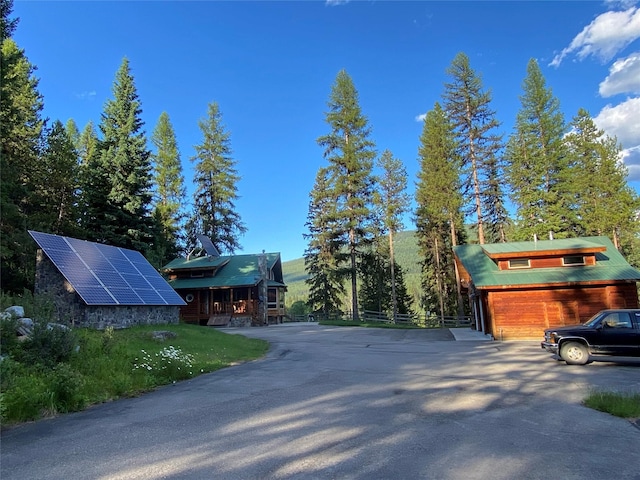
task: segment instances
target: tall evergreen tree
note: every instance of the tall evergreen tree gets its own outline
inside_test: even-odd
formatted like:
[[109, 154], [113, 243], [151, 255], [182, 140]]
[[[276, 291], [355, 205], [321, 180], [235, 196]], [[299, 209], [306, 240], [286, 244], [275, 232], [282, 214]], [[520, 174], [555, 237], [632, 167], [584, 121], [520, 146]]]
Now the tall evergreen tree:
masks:
[[461, 160], [457, 152], [457, 144], [453, 126], [446, 112], [437, 102], [433, 109], [426, 114], [418, 152], [420, 167], [416, 192], [417, 207], [415, 212], [416, 234], [422, 261], [422, 275], [423, 291], [422, 306], [428, 311], [438, 311], [441, 317], [456, 311], [461, 314], [463, 304], [455, 269], [452, 248], [463, 240], [463, 218], [462, 209], [463, 201], [460, 187], [459, 172]]
[[78, 230], [76, 197], [78, 188], [78, 173], [77, 152], [63, 125], [60, 121], [55, 121], [52, 126], [47, 130], [44, 147], [35, 171], [32, 182], [31, 207], [29, 222], [31, 228], [60, 235], [77, 236]]
[[98, 154], [99, 140], [93, 122], [89, 121], [80, 133], [74, 143], [78, 159], [78, 169], [79, 191], [77, 199], [79, 224], [80, 231], [78, 237], [92, 239], [96, 237], [89, 228], [94, 228], [98, 223], [97, 218], [104, 218], [104, 213], [101, 209], [101, 205], [108, 194], [108, 186], [105, 178], [103, 179], [104, 172], [98, 163], [99, 158]]
[[76, 139], [72, 137], [76, 143], [74, 143], [78, 156], [80, 165], [87, 165], [89, 161], [95, 154], [99, 144], [98, 136], [92, 121], [89, 121]]
[[393, 266], [394, 276], [390, 277], [391, 264], [390, 251], [387, 239], [381, 234], [373, 243], [370, 249], [363, 255], [359, 265], [360, 278], [359, 287], [359, 300], [362, 310], [389, 313], [393, 322], [398, 322], [398, 314], [411, 314], [412, 298], [408, 295], [401, 267], [396, 262]]
[[335, 208], [337, 204], [333, 201], [327, 168], [319, 168], [313, 189], [311, 192], [306, 225], [309, 233], [302, 236], [309, 242], [304, 254], [305, 269], [308, 274], [306, 282], [309, 286], [309, 293], [307, 303], [312, 311], [319, 311], [326, 317], [331, 314], [341, 311], [342, 299], [345, 292], [343, 281], [344, 273], [340, 266], [344, 255], [344, 239], [338, 227]]
[[13, 11], [13, 0], [0, 0], [0, 42], [2, 42], [6, 39], [11, 38], [17, 26], [18, 22], [18, 18], [9, 18]]
[[80, 136], [80, 132], [76, 123], [74, 119], [70, 118], [67, 121], [64, 127], [68, 138], [72, 143], [73, 147], [77, 149], [79, 142]]
[[375, 154], [373, 141], [369, 139], [370, 133], [368, 121], [361, 111], [359, 104], [357, 91], [350, 76], [343, 70], [338, 73], [331, 91], [328, 106], [329, 110], [325, 115], [331, 132], [318, 138], [317, 142], [324, 150], [324, 156], [329, 162], [328, 171], [332, 194], [336, 202], [336, 214], [346, 241], [349, 258], [349, 265], [351, 284], [351, 307], [354, 320], [358, 320], [357, 277], [357, 264], [363, 249], [372, 239], [372, 200], [374, 179], [372, 173]]
[[402, 162], [394, 157], [389, 150], [385, 150], [378, 161], [378, 165], [382, 170], [382, 174], [379, 180], [379, 194], [382, 212], [382, 220], [388, 235], [391, 296], [391, 303], [392, 317], [395, 323], [398, 307], [396, 287], [396, 264], [394, 252], [394, 235], [403, 228], [402, 216], [409, 210], [409, 197], [406, 192], [407, 184], [407, 175], [406, 170]]
[[608, 136], [596, 126], [592, 118], [586, 110], [580, 109], [572, 123], [570, 133], [565, 136], [564, 140], [567, 146], [569, 159], [571, 163], [569, 181], [565, 189], [571, 191], [575, 202], [574, 208], [578, 215], [579, 235], [607, 235], [612, 238], [616, 247], [620, 249], [620, 238], [623, 231], [627, 233], [627, 238], [638, 235], [637, 211], [640, 206], [638, 195], [628, 186], [626, 169], [620, 160], [621, 148], [615, 139]]
[[99, 128], [103, 135], [94, 154], [88, 159], [87, 168], [90, 177], [84, 186], [87, 212], [84, 226], [90, 239], [126, 248], [134, 249], [146, 253], [147, 247], [151, 240], [151, 172], [150, 155], [141, 117], [142, 109], [128, 61], [125, 57], [116, 75], [113, 90], [114, 99], [106, 101]]
[[157, 236], [154, 240], [154, 248], [156, 260], [160, 267], [177, 255], [183, 242], [184, 232], [181, 224], [184, 216], [182, 212], [186, 194], [179, 151], [173, 127], [167, 113], [163, 112], [160, 116], [151, 138], [155, 151], [152, 156], [154, 163], [155, 204], [154, 215], [159, 230]]
[[233, 254], [235, 250], [240, 248], [239, 237], [246, 233], [246, 228], [236, 210], [235, 202], [238, 198], [237, 189], [237, 184], [240, 179], [236, 169], [236, 163], [231, 155], [230, 136], [222, 123], [222, 116], [217, 102], [208, 105], [207, 117], [198, 123], [203, 136], [202, 143], [195, 146], [196, 155], [190, 159], [195, 163], [195, 174], [194, 181], [196, 188], [194, 195], [195, 209], [190, 224], [201, 228], [200, 232], [208, 236], [219, 251], [225, 251]]
[[487, 216], [486, 208], [498, 208], [502, 203], [502, 191], [496, 187], [496, 177], [499, 173], [496, 155], [500, 151], [502, 139], [494, 130], [500, 125], [495, 117], [495, 113], [490, 106], [492, 99], [491, 93], [484, 90], [481, 79], [470, 66], [469, 58], [463, 53], [458, 53], [447, 71], [452, 80], [445, 84], [444, 98], [446, 111], [455, 129], [458, 139], [459, 155], [462, 160], [462, 186], [466, 202], [472, 204], [470, 211], [475, 215], [479, 244], [485, 243], [485, 231], [488, 220], [498, 221], [499, 216]]
[[503, 186], [505, 182], [503, 161], [500, 156], [494, 156], [485, 161], [485, 169], [486, 175], [484, 183], [482, 195], [483, 201], [483, 215], [486, 221], [485, 240], [488, 243], [507, 242], [507, 232], [510, 228], [511, 224], [509, 213], [505, 204], [506, 197]]
[[559, 102], [546, 85], [546, 81], [536, 61], [532, 58], [527, 65], [527, 75], [523, 83], [523, 94], [520, 98], [522, 105], [517, 115], [514, 131], [510, 137], [506, 148], [507, 173], [511, 190], [511, 196], [517, 210], [517, 228], [515, 232], [516, 238], [521, 240], [547, 236], [551, 232], [558, 238], [568, 237], [576, 234], [576, 220], [573, 215], [571, 192], [565, 190], [569, 174], [568, 159], [563, 139], [566, 129]]
[[0, 13], [2, 40], [0, 47], [0, 231], [0, 283], [5, 291], [19, 293], [33, 284], [33, 271], [35, 246], [27, 232], [28, 221], [27, 212], [31, 193], [28, 188], [32, 183], [32, 175], [35, 170], [44, 122], [41, 117], [43, 99], [38, 90], [38, 81], [34, 73], [36, 68], [30, 63], [25, 54], [11, 37], [17, 25], [17, 19], [9, 19], [14, 2], [3, 0], [0, 4]]

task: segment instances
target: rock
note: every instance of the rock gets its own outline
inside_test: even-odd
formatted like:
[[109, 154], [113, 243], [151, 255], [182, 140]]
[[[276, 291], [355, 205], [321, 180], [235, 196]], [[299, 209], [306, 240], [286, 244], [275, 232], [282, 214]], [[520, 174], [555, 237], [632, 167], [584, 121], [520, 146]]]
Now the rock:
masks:
[[6, 314], [13, 316], [17, 318], [23, 318], [24, 316], [24, 308], [21, 306], [12, 306], [5, 309], [4, 312], [3, 318], [6, 318]]
[[69, 326], [57, 323], [48, 323], [47, 325], [47, 329], [51, 330], [55, 329], [53, 328], [69, 331], [72, 329]]
[[154, 331], [150, 334], [154, 340], [164, 341], [168, 339], [172, 339], [177, 337], [177, 335], [175, 332], [167, 331]]
[[31, 335], [33, 331], [34, 323], [32, 319], [28, 318], [20, 318], [17, 327], [17, 332], [18, 336], [27, 336]]

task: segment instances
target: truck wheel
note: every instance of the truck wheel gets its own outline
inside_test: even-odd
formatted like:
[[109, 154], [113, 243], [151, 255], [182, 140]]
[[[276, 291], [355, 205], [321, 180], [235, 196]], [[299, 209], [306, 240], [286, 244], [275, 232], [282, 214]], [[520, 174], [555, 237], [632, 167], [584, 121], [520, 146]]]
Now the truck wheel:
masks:
[[568, 342], [562, 345], [560, 353], [561, 358], [569, 365], [583, 365], [589, 362], [589, 353], [587, 348], [584, 344], [577, 342]]

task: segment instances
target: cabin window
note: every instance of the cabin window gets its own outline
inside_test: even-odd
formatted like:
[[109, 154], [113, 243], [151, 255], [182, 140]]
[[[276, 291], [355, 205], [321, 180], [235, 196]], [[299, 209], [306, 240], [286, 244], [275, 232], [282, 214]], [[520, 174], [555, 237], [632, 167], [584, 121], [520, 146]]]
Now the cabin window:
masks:
[[581, 265], [585, 265], [585, 260], [584, 256], [565, 256], [567, 257], [563, 257], [563, 265], [566, 266]]
[[190, 273], [190, 277], [193, 278], [203, 278], [204, 276], [204, 272], [202, 271], [193, 271]]
[[526, 258], [522, 258], [518, 259], [515, 259], [509, 260], [509, 269], [511, 269], [530, 268], [530, 260]]
[[268, 307], [269, 309], [273, 309], [277, 308], [277, 293], [276, 288], [269, 288], [268, 291]]

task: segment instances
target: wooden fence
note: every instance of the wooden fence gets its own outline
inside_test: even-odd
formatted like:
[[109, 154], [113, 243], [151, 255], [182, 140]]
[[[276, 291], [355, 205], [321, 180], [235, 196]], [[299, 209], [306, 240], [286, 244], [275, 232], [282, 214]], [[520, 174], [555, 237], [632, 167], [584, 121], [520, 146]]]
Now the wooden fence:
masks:
[[[468, 316], [447, 316], [443, 317], [431, 315], [419, 315], [397, 314], [394, 323], [391, 314], [385, 312], [365, 311], [360, 314], [360, 322], [372, 323], [379, 322], [384, 323], [413, 324], [430, 328], [449, 328], [470, 327], [472, 319]], [[353, 321], [353, 317], [350, 312], [345, 314], [334, 314], [326, 315], [319, 313], [304, 315], [289, 316], [287, 321], [298, 322], [310, 322], [332, 320]]]

